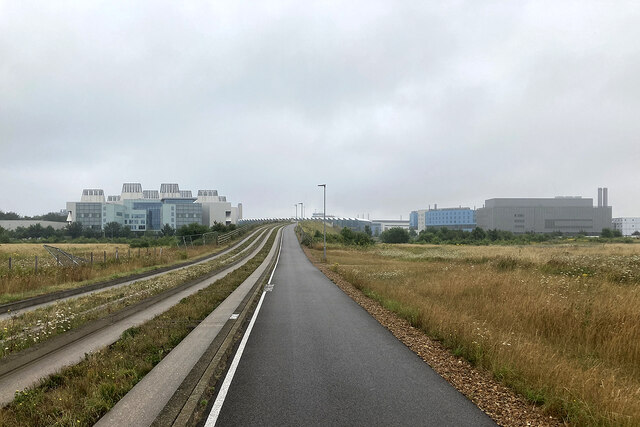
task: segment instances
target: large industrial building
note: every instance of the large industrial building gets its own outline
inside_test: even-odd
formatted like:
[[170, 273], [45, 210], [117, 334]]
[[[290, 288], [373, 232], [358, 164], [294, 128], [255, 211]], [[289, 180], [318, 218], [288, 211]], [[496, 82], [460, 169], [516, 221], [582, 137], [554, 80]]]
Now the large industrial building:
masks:
[[192, 191], [181, 191], [177, 183], [161, 184], [160, 190], [143, 190], [141, 183], [124, 183], [120, 195], [108, 196], [106, 200], [103, 189], [84, 189], [80, 202], [67, 202], [68, 221], [81, 223], [84, 227], [102, 231], [107, 223], [115, 222], [128, 227], [133, 231], [159, 230], [167, 224], [175, 229], [193, 223], [211, 226], [217, 223], [228, 225], [237, 223], [242, 217], [242, 203], [233, 208], [224, 196], [218, 196], [217, 190], [199, 190], [197, 198], [192, 196]]
[[579, 197], [531, 198], [497, 198], [486, 200], [484, 207], [476, 210], [477, 226], [486, 230], [495, 229], [509, 231], [515, 233], [546, 233], [559, 232], [575, 234], [582, 233], [590, 235], [599, 235], [603, 228], [612, 228], [612, 209], [608, 204], [608, 193], [607, 188], [599, 188], [598, 193], [598, 206], [593, 207], [593, 199]]

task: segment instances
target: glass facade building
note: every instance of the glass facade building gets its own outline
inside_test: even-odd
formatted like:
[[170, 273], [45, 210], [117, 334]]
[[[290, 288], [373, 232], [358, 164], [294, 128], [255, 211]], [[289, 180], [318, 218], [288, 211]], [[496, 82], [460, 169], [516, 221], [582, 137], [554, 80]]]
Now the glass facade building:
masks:
[[103, 214], [102, 203], [96, 202], [81, 202], [76, 204], [76, 210], [75, 214], [77, 221], [82, 223], [84, 227], [96, 230], [101, 230], [103, 221], [102, 222]]
[[418, 211], [411, 211], [409, 217], [409, 224], [410, 228], [414, 229], [418, 229]]
[[152, 230], [159, 230], [163, 227], [162, 218], [162, 208], [163, 204], [159, 201], [133, 201], [133, 210], [140, 210], [145, 212], [145, 216], [147, 229]]
[[446, 208], [442, 209], [434, 209], [425, 211], [425, 227], [446, 227], [452, 229], [458, 229], [468, 231], [472, 231], [476, 226], [476, 211], [469, 208]]
[[136, 232], [159, 231], [167, 224], [175, 229], [194, 223], [210, 226], [217, 222], [227, 224], [236, 223], [242, 216], [242, 205], [233, 208], [224, 196], [218, 196], [217, 190], [198, 190], [198, 198], [193, 197], [191, 190], [180, 190], [178, 184], [172, 183], [161, 184], [160, 190], [143, 190], [142, 185], [138, 183], [125, 183], [119, 196], [111, 195], [106, 197], [102, 189], [84, 189], [80, 202], [67, 202], [67, 210], [70, 216], [70, 221], [80, 223], [86, 228], [101, 230], [109, 223], [115, 222]]

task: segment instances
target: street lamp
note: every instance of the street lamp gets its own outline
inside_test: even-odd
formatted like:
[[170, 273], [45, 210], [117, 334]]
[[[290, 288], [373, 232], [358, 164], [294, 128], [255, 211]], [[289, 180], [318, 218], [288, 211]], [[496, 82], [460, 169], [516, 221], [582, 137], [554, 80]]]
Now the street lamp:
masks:
[[301, 206], [300, 212], [300, 216], [304, 221], [304, 204], [303, 202], [299, 202], [299, 203]]
[[323, 258], [326, 263], [326, 184], [319, 184], [318, 187], [323, 187], [323, 240], [324, 244], [323, 249]]

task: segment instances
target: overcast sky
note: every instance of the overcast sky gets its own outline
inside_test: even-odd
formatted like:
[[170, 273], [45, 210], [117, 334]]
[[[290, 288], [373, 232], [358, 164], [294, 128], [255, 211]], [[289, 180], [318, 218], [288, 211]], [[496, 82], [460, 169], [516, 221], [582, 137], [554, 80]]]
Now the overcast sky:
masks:
[[103, 188], [106, 194], [120, 194], [122, 182], [140, 182], [145, 189], [158, 189], [163, 182], [178, 182], [182, 190], [216, 189], [233, 203], [243, 202], [245, 217], [294, 216], [296, 202], [305, 202], [307, 214], [322, 210], [322, 183], [327, 183], [327, 211], [340, 216], [370, 215], [370, 219], [407, 219], [410, 211], [432, 205], [481, 207], [485, 199], [497, 197], [549, 197], [574, 194], [597, 199], [597, 187], [607, 186], [614, 216], [640, 216], [640, 3], [636, 1], [458, 1], [266, 2], [58, 1], [0, 0], [0, 209], [30, 215], [63, 209], [66, 201], [78, 201], [83, 188]]

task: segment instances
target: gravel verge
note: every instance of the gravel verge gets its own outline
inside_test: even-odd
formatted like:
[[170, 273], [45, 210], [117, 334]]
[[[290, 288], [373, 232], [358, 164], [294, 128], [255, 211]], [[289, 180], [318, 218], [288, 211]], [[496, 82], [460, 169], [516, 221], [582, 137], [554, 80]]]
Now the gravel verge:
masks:
[[541, 408], [532, 404], [509, 388], [497, 381], [489, 372], [473, 366], [467, 361], [454, 355], [440, 343], [430, 338], [422, 331], [412, 326], [408, 322], [382, 306], [376, 301], [368, 297], [325, 264], [318, 263], [303, 245], [303, 250], [311, 262], [346, 294], [373, 316], [380, 323], [447, 381], [475, 404], [501, 426], [560, 426], [568, 425], [558, 418], [544, 414]]

